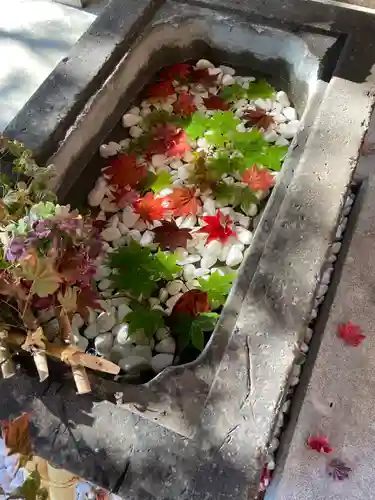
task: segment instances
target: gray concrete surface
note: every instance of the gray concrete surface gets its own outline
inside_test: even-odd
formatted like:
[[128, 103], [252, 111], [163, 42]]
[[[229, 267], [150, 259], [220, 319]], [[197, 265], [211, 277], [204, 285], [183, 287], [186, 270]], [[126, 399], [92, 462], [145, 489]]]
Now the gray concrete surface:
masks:
[[[296, 428], [287, 430], [286, 435], [292, 435], [289, 451], [281, 449], [279, 464], [267, 495], [266, 500], [374, 500], [375, 425], [375, 338], [374, 315], [375, 262], [375, 172], [373, 155], [361, 157], [355, 176], [357, 181], [364, 180], [353, 215], [358, 220], [352, 221], [353, 227], [348, 230], [347, 252], [340, 275], [335, 278], [338, 284], [333, 302], [323, 331], [318, 333], [322, 338], [306, 393], [298, 394], [298, 398], [305, 396], [300, 411], [296, 400], [291, 426]], [[361, 326], [366, 338], [359, 348], [350, 347], [337, 337], [337, 325], [349, 321]], [[342, 481], [335, 481], [328, 476], [326, 467], [329, 459], [337, 457], [347, 463], [352, 469], [349, 479]], [[318, 433], [328, 436], [334, 452], [329, 456], [309, 450], [306, 445], [308, 435]], [[366, 142], [373, 143], [375, 136], [375, 121], [374, 116]]]

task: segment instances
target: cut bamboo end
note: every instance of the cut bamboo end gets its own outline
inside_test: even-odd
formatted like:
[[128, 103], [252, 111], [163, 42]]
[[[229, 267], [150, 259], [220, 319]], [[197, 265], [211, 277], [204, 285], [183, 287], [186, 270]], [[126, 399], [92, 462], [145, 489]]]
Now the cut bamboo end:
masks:
[[0, 356], [1, 370], [3, 378], [7, 379], [10, 378], [15, 375], [16, 372], [14, 364], [10, 356], [10, 355], [6, 342], [5, 338], [2, 335], [2, 338], [0, 338]]
[[71, 366], [73, 376], [76, 386], [78, 395], [79, 394], [86, 394], [91, 392], [91, 386], [88, 377], [87, 373], [84, 367], [80, 366]]
[[49, 371], [48, 367], [47, 358], [46, 354], [43, 352], [35, 352], [33, 355], [33, 359], [38, 373], [40, 382], [42, 382], [47, 379], [49, 375]]

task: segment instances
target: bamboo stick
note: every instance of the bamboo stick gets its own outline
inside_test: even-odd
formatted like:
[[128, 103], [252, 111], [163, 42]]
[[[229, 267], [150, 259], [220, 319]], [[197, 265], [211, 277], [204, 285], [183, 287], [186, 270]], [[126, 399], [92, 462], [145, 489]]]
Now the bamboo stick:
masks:
[[37, 352], [31, 353], [38, 373], [40, 382], [42, 382], [47, 379], [49, 375], [49, 371], [48, 367], [47, 358], [46, 354], [42, 351]]
[[39, 377], [40, 382], [42, 382], [48, 378], [49, 374], [47, 359], [45, 352], [45, 338], [44, 333], [42, 327], [39, 327], [34, 330], [29, 330], [26, 337], [25, 341], [21, 346], [22, 349], [28, 352], [32, 355]]
[[2, 374], [5, 379], [12, 377], [16, 372], [13, 361], [12, 360], [6, 343], [7, 333], [6, 331], [0, 331], [0, 356], [1, 370]]
[[63, 342], [69, 344], [73, 343], [73, 338], [71, 322], [67, 313], [64, 309], [61, 309], [60, 313], [58, 316], [61, 329], [62, 338]]

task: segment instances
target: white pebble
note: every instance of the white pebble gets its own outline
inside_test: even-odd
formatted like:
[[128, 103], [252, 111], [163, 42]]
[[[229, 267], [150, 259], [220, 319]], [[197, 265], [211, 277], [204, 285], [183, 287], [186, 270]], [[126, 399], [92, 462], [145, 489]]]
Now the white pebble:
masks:
[[153, 242], [154, 238], [154, 232], [148, 230], [144, 232], [139, 242], [141, 246], [145, 246], [149, 245]]
[[280, 146], [287, 146], [289, 145], [289, 141], [285, 138], [283, 136], [279, 136], [275, 143], [275, 145]]
[[224, 65], [220, 65], [219, 68], [222, 72], [224, 75], [228, 75], [233, 76], [235, 75], [235, 69], [231, 67]]
[[101, 157], [106, 159], [112, 156], [116, 155], [120, 148], [120, 145], [114, 142], [110, 142], [109, 144], [102, 144], [99, 149], [99, 153]]
[[240, 249], [237, 245], [232, 245], [232, 246], [229, 251], [228, 255], [226, 259], [226, 265], [230, 267], [234, 267], [241, 263], [243, 259], [243, 255], [241, 250]]
[[130, 339], [129, 334], [129, 325], [126, 323], [122, 323], [124, 324], [118, 325], [112, 330], [112, 331], [116, 338], [117, 343], [123, 345], [128, 344]]
[[95, 348], [98, 354], [103, 355], [104, 355], [108, 354], [113, 344], [113, 338], [112, 334], [108, 332], [109, 333], [101, 333], [96, 337], [94, 342]]
[[145, 334], [143, 330], [138, 330], [134, 333], [132, 333], [131, 338], [131, 339], [135, 344], [140, 345], [150, 345], [150, 341], [148, 338]]
[[116, 322], [115, 314], [111, 311], [107, 312], [101, 312], [98, 317], [97, 320], [97, 326], [100, 333], [104, 333], [110, 331], [108, 330], [112, 329]]
[[139, 243], [140, 243], [142, 236], [140, 231], [136, 229], [131, 229], [128, 234], [133, 240]]
[[249, 245], [251, 243], [253, 236], [252, 232], [247, 229], [246, 229], [243, 227], [240, 226], [236, 228], [237, 237], [239, 241], [245, 245]]
[[170, 335], [169, 331], [167, 328], [163, 327], [157, 330], [155, 334], [155, 338], [159, 341], [163, 340], [169, 337]]
[[190, 151], [186, 151], [188, 152], [185, 152], [182, 158], [184, 162], [189, 163], [193, 161], [194, 160], [194, 156], [192, 152]]
[[98, 285], [98, 289], [102, 291], [106, 290], [110, 288], [112, 284], [112, 282], [109, 278], [105, 278], [101, 280]]
[[106, 193], [107, 189], [107, 182], [105, 178], [103, 177], [99, 177], [96, 182], [94, 187], [90, 192], [88, 196], [88, 204], [93, 207], [95, 207], [100, 205]]
[[90, 325], [94, 323], [96, 323], [96, 319], [98, 315], [93, 309], [89, 308], [88, 307], [89, 312], [88, 323]]
[[248, 228], [250, 224], [250, 217], [244, 215], [240, 213], [235, 213], [235, 217], [237, 222], [243, 227], [247, 229], [249, 229]]
[[119, 222], [119, 216], [116, 214], [115, 214], [109, 219], [108, 224], [107, 228], [108, 227], [117, 227]]
[[283, 107], [287, 107], [290, 106], [290, 102], [288, 97], [286, 93], [284, 91], [280, 91], [276, 93], [276, 99]]
[[[207, 254], [203, 256], [201, 262], [201, 268], [205, 270], [209, 269], [210, 268], [217, 262], [218, 256], [214, 254]], [[196, 269], [195, 276], [198, 276], [197, 271], [200, 271]]]
[[293, 120], [295, 121], [291, 121], [288, 123], [281, 123], [279, 126], [279, 130], [281, 135], [286, 139], [290, 139], [294, 137], [297, 133], [299, 129], [300, 125], [300, 124], [299, 120]]
[[[205, 257], [210, 256], [214, 256], [218, 257], [221, 253], [222, 252], [223, 244], [218, 240], [212, 240], [205, 246], [202, 252], [202, 256]], [[203, 264], [202, 267], [204, 267]]]
[[199, 288], [199, 282], [197, 280], [193, 279], [186, 282], [186, 287], [190, 290], [194, 289]]
[[158, 342], [155, 346], [155, 351], [161, 353], [165, 353], [174, 354], [175, 352], [176, 347], [176, 343], [173, 337], [170, 336]]
[[101, 232], [101, 238], [108, 242], [114, 241], [115, 240], [121, 237], [121, 234], [118, 228], [116, 227], [108, 227]]
[[132, 207], [127, 207], [123, 209], [122, 216], [122, 222], [128, 229], [133, 228], [135, 224], [136, 224], [140, 217], [140, 215], [135, 213], [134, 212], [131, 208]]
[[122, 123], [123, 127], [128, 128], [138, 125], [142, 120], [142, 117], [138, 114], [127, 113], [123, 115], [122, 119]]
[[203, 212], [206, 214], [204, 215], [213, 216], [216, 214], [216, 207], [214, 199], [208, 198], [204, 201], [203, 206]]
[[129, 232], [129, 228], [124, 224], [121, 222], [119, 222], [117, 228], [118, 226], [119, 232], [120, 230], [121, 235], [125, 235]]
[[84, 325], [84, 321], [80, 314], [76, 313], [73, 315], [72, 322], [72, 328], [74, 328], [78, 330], [80, 328]]
[[299, 381], [299, 377], [292, 377], [290, 380], [290, 386], [292, 387], [296, 387], [294, 386], [298, 385]]
[[297, 114], [295, 109], [289, 106], [290, 107], [285, 107], [282, 112], [286, 118], [290, 121], [297, 120]]
[[115, 203], [111, 202], [108, 198], [105, 198], [101, 201], [100, 206], [101, 210], [104, 212], [114, 213], [118, 211], [119, 209]]
[[247, 213], [250, 217], [254, 217], [257, 213], [258, 211], [258, 207], [255, 203], [251, 203], [247, 208]]
[[111, 349], [109, 355], [110, 360], [115, 363], [117, 364], [120, 360], [131, 355], [132, 353], [133, 347], [131, 344], [123, 345], [119, 344], [115, 344]]
[[86, 327], [83, 333], [84, 336], [88, 339], [94, 339], [99, 333], [98, 328], [96, 323], [93, 323]]
[[89, 343], [88, 339], [80, 335], [79, 332], [73, 332], [73, 339], [74, 343], [81, 351], [85, 351]]
[[[141, 232], [145, 231], [147, 228], [146, 222], [141, 219], [139, 219], [136, 223], [134, 227], [134, 229], [135, 229]], [[156, 223], [159, 223], [159, 221], [155, 221], [154, 223], [154, 227], [157, 227]]]
[[183, 275], [186, 282], [195, 278], [195, 266], [192, 264], [188, 264], [184, 266]]
[[201, 255], [197, 254], [193, 254], [189, 255], [183, 259], [179, 259], [177, 262], [179, 265], [183, 265], [192, 264], [197, 262], [202, 259]]
[[141, 371], [146, 370], [148, 369], [150, 365], [148, 360], [142, 357], [134, 355], [132, 355], [122, 359], [118, 362], [118, 364], [125, 372], [132, 373], [137, 373]]
[[210, 60], [204, 59], [199, 59], [195, 66], [198, 69], [202, 69], [215, 68], [214, 64], [209, 61]]
[[166, 285], [166, 289], [171, 296], [175, 295], [182, 290], [183, 284], [183, 282], [179, 280], [175, 280], [170, 282]]
[[179, 167], [177, 171], [178, 178], [182, 180], [187, 180], [189, 177], [190, 173], [188, 167], [184, 165], [180, 167]]
[[168, 298], [168, 292], [166, 288], [161, 288], [159, 292], [159, 299], [161, 303], [164, 303]]
[[133, 126], [129, 129], [129, 135], [134, 138], [136, 138], [140, 137], [143, 133], [143, 129], [137, 125]]
[[172, 309], [177, 302], [183, 294], [182, 293], [178, 293], [168, 299], [165, 304], [168, 309]]
[[300, 347], [300, 351], [304, 353], [307, 353], [309, 349], [309, 346], [304, 342], [303, 342]]
[[311, 328], [307, 328], [305, 333], [304, 338], [305, 343], [310, 343], [313, 333], [313, 330]]
[[137, 356], [143, 357], [144, 358], [151, 362], [152, 356], [152, 350], [150, 346], [148, 345], [138, 345], [134, 347], [133, 348], [132, 353]]
[[160, 154], [156, 154], [151, 157], [151, 161], [152, 165], [156, 168], [162, 167], [164, 166], [166, 162], [166, 158], [165, 155]]
[[169, 366], [173, 364], [174, 354], [161, 353], [154, 356], [153, 357], [151, 361], [151, 366], [153, 370], [155, 373], [159, 373], [164, 369]]
[[123, 321], [123, 320], [128, 313], [132, 312], [132, 311], [128, 304], [124, 303], [121, 303], [117, 308], [117, 320], [119, 321]]
[[226, 86], [233, 85], [235, 83], [235, 79], [231, 75], [227, 74], [224, 74], [221, 80], [221, 85]]
[[267, 142], [275, 142], [279, 137], [279, 135], [275, 132], [277, 131], [270, 129], [272, 130], [268, 130], [264, 135], [264, 137]]

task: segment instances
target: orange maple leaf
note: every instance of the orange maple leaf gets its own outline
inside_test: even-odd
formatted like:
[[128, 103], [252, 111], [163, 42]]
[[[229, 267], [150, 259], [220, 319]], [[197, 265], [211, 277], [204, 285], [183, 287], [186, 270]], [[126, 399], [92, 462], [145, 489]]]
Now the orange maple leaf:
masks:
[[242, 178], [245, 183], [254, 191], [263, 190], [267, 190], [275, 184], [275, 179], [270, 173], [267, 169], [261, 169], [254, 165], [248, 169], [242, 174]]
[[126, 188], [133, 189], [137, 187], [147, 174], [147, 170], [144, 164], [138, 165], [135, 154], [131, 154], [127, 155], [119, 155], [110, 161], [110, 166], [104, 169], [104, 174], [110, 176], [110, 185], [116, 185], [120, 189]]
[[145, 221], [151, 222], [157, 220], [161, 220], [165, 217], [167, 209], [163, 198], [156, 198], [153, 193], [149, 192], [144, 196], [140, 198], [133, 204], [135, 212], [139, 214], [141, 218]]
[[187, 314], [191, 316], [195, 316], [201, 313], [210, 311], [208, 296], [207, 292], [199, 290], [190, 290], [182, 295], [175, 305], [173, 309], [173, 313], [183, 313]]
[[166, 205], [172, 212], [174, 216], [196, 215], [198, 211], [202, 205], [201, 201], [196, 195], [196, 190], [193, 188], [174, 188], [173, 193], [172, 193], [164, 198]]
[[18, 467], [20, 467], [26, 464], [29, 459], [32, 455], [32, 449], [30, 435], [30, 414], [25, 413], [12, 421], [1, 421], [2, 433], [2, 437], [5, 443], [5, 445], [8, 451], [8, 455], [19, 454], [20, 456]]

